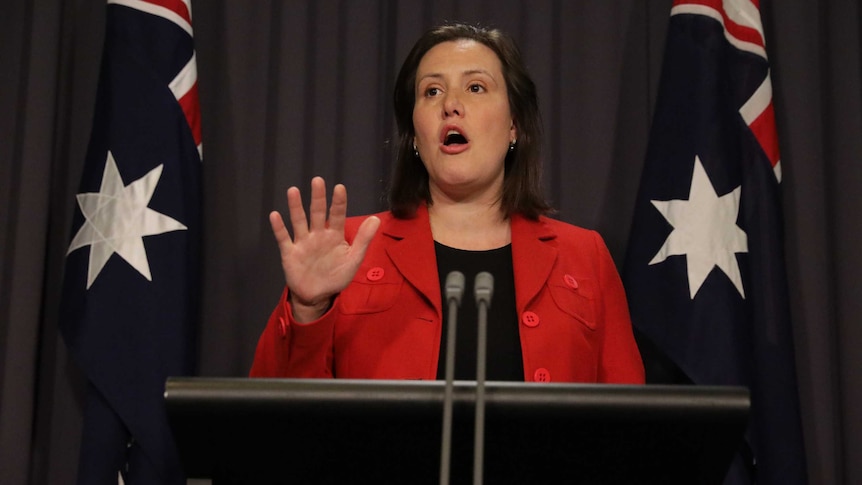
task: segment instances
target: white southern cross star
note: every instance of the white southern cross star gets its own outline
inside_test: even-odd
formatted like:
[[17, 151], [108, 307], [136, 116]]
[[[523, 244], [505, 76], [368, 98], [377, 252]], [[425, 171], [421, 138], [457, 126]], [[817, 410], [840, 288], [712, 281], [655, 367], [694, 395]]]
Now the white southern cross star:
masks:
[[729, 193], [719, 197], [705, 171], [700, 159], [696, 155], [689, 196], [689, 200], [651, 201], [654, 206], [674, 228], [660, 249], [649, 264], [656, 264], [664, 261], [669, 256], [686, 254], [690, 296], [693, 299], [712, 269], [717, 266], [726, 274], [744, 299], [744, 293], [741, 274], [735, 254], [748, 252], [746, 233], [736, 225], [741, 191], [740, 185]]
[[152, 278], [142, 237], [188, 228], [174, 219], [147, 207], [161, 176], [163, 165], [159, 165], [144, 176], [125, 187], [112, 154], [109, 150], [99, 192], [77, 194], [77, 202], [86, 220], [72, 240], [67, 255], [78, 248], [90, 245], [90, 250], [87, 283], [89, 289], [113, 253], [118, 254], [150, 282]]

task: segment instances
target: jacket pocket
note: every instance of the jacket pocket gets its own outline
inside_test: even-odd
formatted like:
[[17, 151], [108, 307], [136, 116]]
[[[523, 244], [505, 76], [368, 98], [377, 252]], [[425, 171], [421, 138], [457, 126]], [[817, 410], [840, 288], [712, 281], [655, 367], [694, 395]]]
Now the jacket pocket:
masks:
[[388, 275], [377, 281], [368, 281], [360, 269], [353, 281], [338, 297], [338, 303], [340, 312], [347, 315], [375, 313], [386, 311], [393, 307], [397, 300], [403, 284], [403, 277], [394, 270], [386, 272], [395, 274]]
[[576, 289], [569, 285], [552, 283], [548, 284], [549, 290], [553, 300], [557, 307], [562, 311], [572, 317], [590, 330], [596, 330], [595, 293], [595, 281], [585, 278], [578, 278]]

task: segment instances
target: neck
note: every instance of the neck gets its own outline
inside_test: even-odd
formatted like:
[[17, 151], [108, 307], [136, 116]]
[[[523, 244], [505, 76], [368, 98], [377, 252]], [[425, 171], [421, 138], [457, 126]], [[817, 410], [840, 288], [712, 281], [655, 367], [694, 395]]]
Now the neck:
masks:
[[454, 203], [443, 200], [428, 207], [429, 218], [433, 237], [435, 241], [450, 247], [467, 250], [486, 250], [499, 248], [511, 243], [510, 221], [501, 212], [499, 202], [493, 204], [471, 203]]

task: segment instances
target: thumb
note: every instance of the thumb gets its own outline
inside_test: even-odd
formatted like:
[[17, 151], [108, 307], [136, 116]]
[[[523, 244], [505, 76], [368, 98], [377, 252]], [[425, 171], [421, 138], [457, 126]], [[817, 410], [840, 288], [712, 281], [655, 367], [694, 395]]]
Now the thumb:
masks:
[[352, 248], [356, 253], [357, 258], [360, 260], [364, 257], [366, 251], [378, 229], [381, 222], [379, 218], [375, 216], [371, 216], [362, 222], [353, 241]]

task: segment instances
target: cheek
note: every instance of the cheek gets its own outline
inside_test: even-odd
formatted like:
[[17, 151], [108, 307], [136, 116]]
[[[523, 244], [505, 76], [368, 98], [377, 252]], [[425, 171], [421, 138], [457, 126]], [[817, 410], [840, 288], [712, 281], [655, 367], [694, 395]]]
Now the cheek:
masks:
[[506, 138], [510, 138], [515, 132], [513, 120], [508, 104], [502, 102], [493, 109], [487, 111], [483, 124], [488, 127], [493, 127], [494, 132]]
[[414, 130], [416, 138], [421, 139], [427, 139], [429, 136], [427, 117], [422, 116], [421, 110], [414, 110], [413, 117], [413, 122]]

